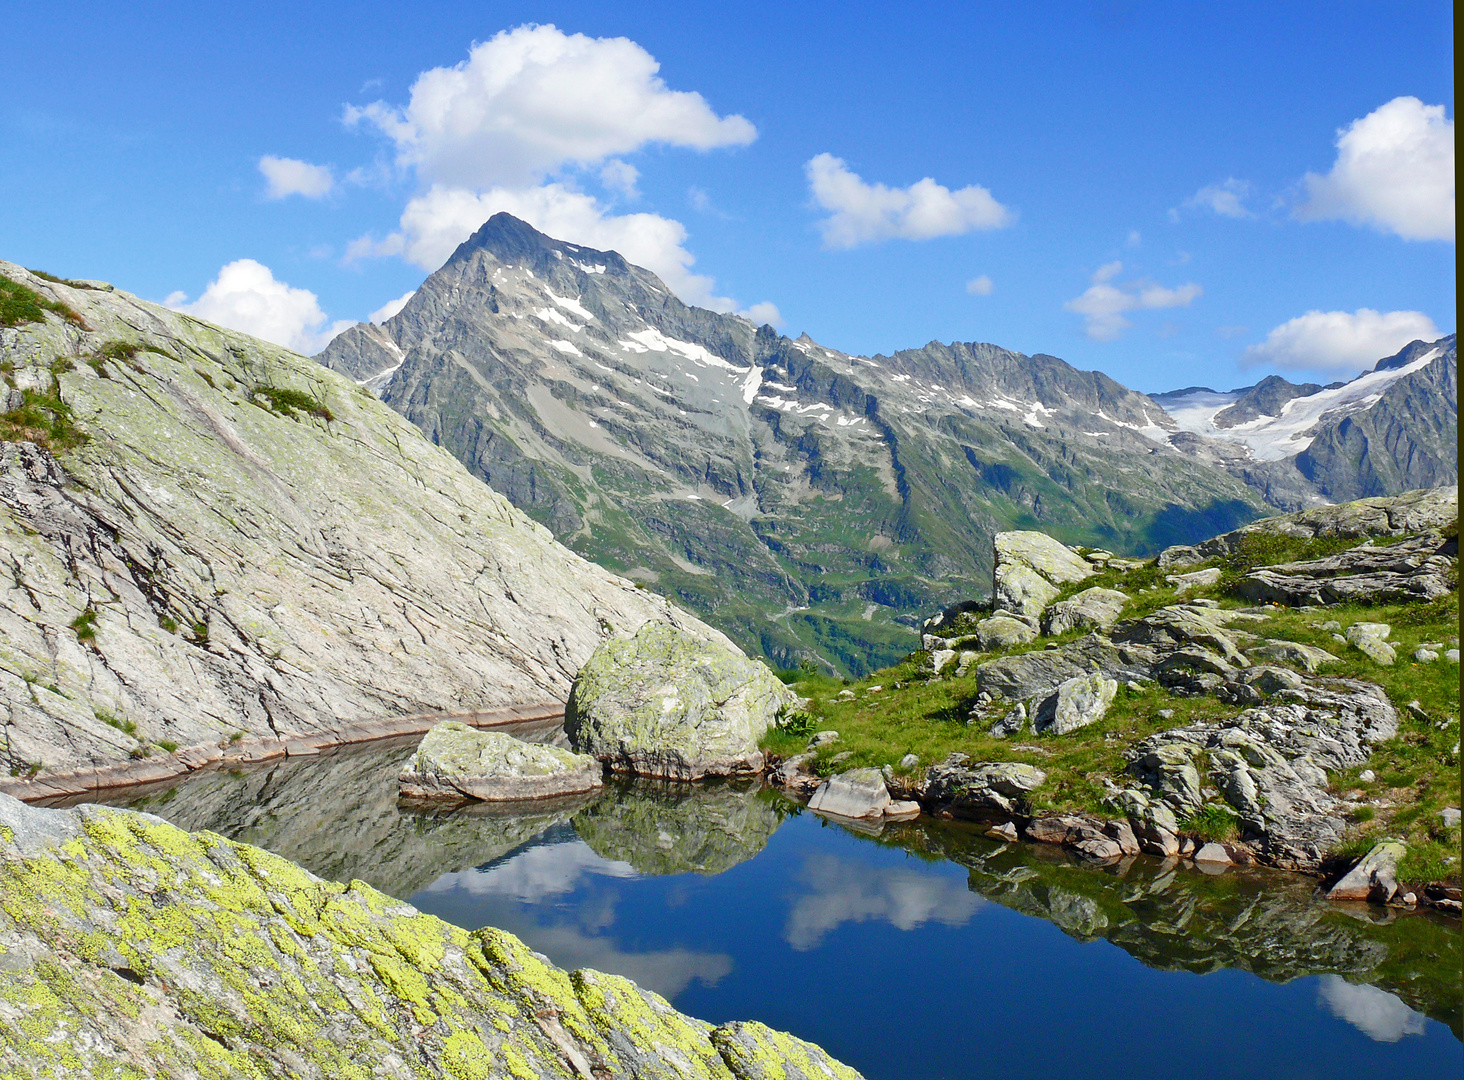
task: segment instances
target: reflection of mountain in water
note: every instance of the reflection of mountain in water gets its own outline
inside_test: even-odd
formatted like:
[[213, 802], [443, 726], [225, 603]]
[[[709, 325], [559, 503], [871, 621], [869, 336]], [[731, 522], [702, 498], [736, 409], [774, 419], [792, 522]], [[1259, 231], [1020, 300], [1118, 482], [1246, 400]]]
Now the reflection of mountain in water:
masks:
[[658, 875], [685, 873], [716, 875], [759, 854], [778, 827], [789, 804], [778, 797], [760, 792], [757, 784], [718, 783], [695, 785], [648, 782], [636, 782], [608, 789], [606, 795], [574, 816], [573, 825], [580, 837], [602, 858], [626, 862], [642, 873]]
[[[1236, 967], [1277, 983], [1321, 973], [1386, 989], [1410, 1007], [1446, 1024], [1461, 1037], [1461, 937], [1457, 923], [1427, 913], [1400, 918], [1348, 911], [1319, 899], [1310, 879], [1277, 871], [1212, 875], [1146, 858], [1128, 859], [1106, 870], [1070, 861], [1059, 849], [1040, 845], [1003, 845], [959, 828], [920, 821], [885, 831], [879, 842], [948, 859], [969, 868], [969, 890], [1014, 910], [1049, 920], [1079, 940], [1107, 939], [1152, 968], [1203, 973]], [[1353, 999], [1333, 990], [1336, 1000]]]

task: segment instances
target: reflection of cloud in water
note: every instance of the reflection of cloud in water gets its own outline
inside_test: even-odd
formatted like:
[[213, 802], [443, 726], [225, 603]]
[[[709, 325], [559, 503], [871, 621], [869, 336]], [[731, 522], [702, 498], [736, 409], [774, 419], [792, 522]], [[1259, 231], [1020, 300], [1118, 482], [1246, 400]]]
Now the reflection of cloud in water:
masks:
[[585, 967], [625, 976], [645, 988], [672, 1000], [694, 979], [712, 988], [733, 969], [733, 959], [727, 954], [700, 952], [680, 948], [641, 953], [624, 952], [612, 938], [592, 936], [566, 925], [550, 925], [514, 930], [535, 949], [547, 955], [558, 965], [569, 970]]
[[793, 950], [804, 951], [817, 947], [826, 934], [845, 922], [885, 921], [902, 930], [912, 930], [931, 920], [950, 927], [965, 925], [981, 901], [956, 880], [903, 868], [885, 870], [831, 856], [810, 856], [800, 877], [813, 890], [795, 901], [790, 912], [784, 935]]
[[530, 845], [483, 868], [476, 868], [442, 875], [427, 888], [428, 893], [459, 890], [476, 895], [499, 895], [527, 902], [572, 892], [583, 877], [590, 874], [616, 878], [631, 878], [639, 875], [628, 863], [608, 860], [598, 855], [584, 842], [577, 840], [565, 843]]
[[1424, 1017], [1410, 1008], [1396, 996], [1373, 986], [1351, 984], [1335, 974], [1321, 977], [1318, 992], [1319, 1004], [1325, 1004], [1335, 1016], [1351, 1024], [1372, 1039], [1381, 1042], [1396, 1042], [1408, 1035], [1422, 1035], [1425, 1030]]

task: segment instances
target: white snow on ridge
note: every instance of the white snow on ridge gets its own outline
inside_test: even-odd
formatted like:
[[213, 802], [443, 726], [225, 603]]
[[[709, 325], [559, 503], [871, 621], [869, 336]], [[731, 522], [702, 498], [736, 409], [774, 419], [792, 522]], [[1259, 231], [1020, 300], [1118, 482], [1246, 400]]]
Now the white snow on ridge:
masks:
[[584, 356], [575, 345], [568, 341], [562, 340], [555, 340], [548, 343], [551, 347], [565, 353], [577, 356]]
[[558, 312], [548, 308], [535, 309], [534, 315], [544, 322], [557, 324], [568, 328], [575, 332], [579, 332], [584, 329]]
[[579, 303], [578, 298], [569, 298], [557, 296], [552, 290], [546, 288], [545, 291], [550, 299], [560, 306], [583, 318], [586, 322], [593, 321], [595, 317]]
[[762, 381], [762, 368], [752, 365], [742, 386], [742, 395], [745, 403], [749, 405], [753, 402]]
[[1166, 410], [1182, 430], [1241, 444], [1249, 449], [1253, 458], [1260, 461], [1280, 460], [1305, 450], [1314, 438], [1313, 429], [1331, 414], [1360, 411], [1376, 403], [1387, 388], [1400, 378], [1423, 369], [1441, 354], [1441, 349], [1432, 349], [1402, 368], [1364, 373], [1344, 386], [1293, 399], [1283, 406], [1279, 417], [1263, 417], [1226, 429], [1217, 428], [1213, 423], [1214, 416], [1237, 399], [1237, 394], [1200, 391], [1174, 399], [1173, 406]]
[[719, 367], [741, 374], [748, 374], [749, 368], [732, 364], [699, 345], [668, 337], [652, 327], [626, 335], [631, 340], [622, 340], [618, 343], [624, 348], [637, 353], [654, 352], [670, 352], [686, 357], [701, 366]]

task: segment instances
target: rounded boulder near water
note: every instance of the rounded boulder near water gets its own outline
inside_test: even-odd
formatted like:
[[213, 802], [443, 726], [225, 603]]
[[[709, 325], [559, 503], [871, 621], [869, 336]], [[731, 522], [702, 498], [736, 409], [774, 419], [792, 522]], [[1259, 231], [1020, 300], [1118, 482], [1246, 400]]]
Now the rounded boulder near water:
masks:
[[721, 642], [698, 637], [669, 624], [646, 623], [633, 637], [613, 637], [602, 643], [577, 675], [566, 708], [565, 728], [575, 749], [597, 757], [616, 771], [657, 778], [681, 780], [758, 773], [765, 762], [757, 744], [783, 709], [795, 705], [799, 698], [764, 665]]
[[513, 802], [582, 794], [603, 786], [603, 767], [592, 757], [549, 745], [526, 742], [504, 733], [477, 729], [455, 720], [436, 724], [426, 735], [399, 775], [399, 794], [410, 799], [479, 800], [487, 802]]

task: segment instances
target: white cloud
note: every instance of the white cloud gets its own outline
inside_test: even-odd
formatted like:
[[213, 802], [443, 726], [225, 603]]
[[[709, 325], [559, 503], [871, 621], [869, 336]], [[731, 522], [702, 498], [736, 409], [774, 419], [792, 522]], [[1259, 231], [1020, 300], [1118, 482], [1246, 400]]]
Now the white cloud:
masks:
[[813, 158], [804, 166], [815, 201], [831, 215], [819, 222], [826, 248], [845, 248], [895, 238], [921, 240], [1011, 225], [1015, 215], [994, 199], [987, 188], [975, 184], [953, 191], [927, 177], [903, 189], [866, 183], [840, 159], [825, 152]]
[[1142, 234], [1137, 230], [1131, 230], [1128, 235], [1127, 242], [1128, 246], [1133, 247], [1137, 247], [1141, 245], [1142, 241]]
[[692, 185], [688, 190], [688, 200], [695, 211], [706, 212], [713, 208], [709, 194], [702, 188]]
[[1206, 185], [1184, 201], [1185, 207], [1207, 209], [1219, 215], [1237, 219], [1249, 218], [1255, 216], [1244, 204], [1244, 200], [1250, 193], [1251, 185], [1246, 181], [1230, 177], [1222, 181]]
[[329, 166], [315, 165], [299, 160], [266, 155], [259, 159], [258, 168], [267, 180], [266, 196], [271, 199], [280, 199], [293, 195], [299, 195], [309, 198], [320, 198], [329, 193], [334, 185], [334, 179]]
[[400, 297], [389, 301], [373, 312], [368, 317], [369, 322], [379, 324], [383, 323], [402, 310], [406, 304], [415, 294], [415, 290], [411, 290]]
[[1408, 1035], [1423, 1035], [1426, 1029], [1424, 1017], [1392, 994], [1373, 986], [1350, 984], [1337, 975], [1321, 976], [1318, 988], [1318, 1003], [1326, 1005], [1333, 1015], [1351, 1024], [1374, 1041], [1395, 1043]]
[[1116, 285], [1110, 283], [1123, 269], [1122, 261], [1114, 261], [1099, 267], [1092, 276], [1092, 284], [1083, 294], [1065, 304], [1064, 309], [1085, 316], [1085, 332], [1090, 339], [1101, 341], [1114, 340], [1133, 323], [1124, 317], [1124, 313], [1137, 310], [1170, 308], [1187, 306], [1203, 292], [1200, 286], [1190, 283], [1172, 289], [1145, 281]]
[[785, 322], [776, 304], [769, 301], [759, 302], [738, 313], [750, 319], [760, 326], [766, 324], [778, 328], [782, 328]]
[[966, 291], [971, 295], [988, 296], [994, 291], [994, 283], [988, 275], [982, 275], [967, 282]]
[[413, 167], [426, 183], [473, 189], [538, 182], [565, 165], [589, 166], [655, 142], [703, 150], [748, 144], [756, 138], [756, 127], [739, 115], [719, 117], [699, 93], [669, 90], [658, 74], [659, 64], [644, 48], [626, 38], [591, 38], [582, 34], [567, 35], [551, 25], [528, 25], [505, 31], [471, 49], [468, 59], [451, 68], [435, 68], [418, 75], [406, 106], [398, 109], [381, 102], [345, 110], [347, 123], [370, 122], [395, 143], [398, 165]]
[[1374, 227], [1410, 240], [1455, 240], [1455, 174], [1454, 121], [1445, 118], [1443, 105], [1428, 106], [1413, 96], [1397, 97], [1337, 133], [1338, 156], [1329, 175], [1307, 174], [1302, 181], [1308, 200], [1293, 211], [1301, 221], [1340, 220]]
[[718, 116], [698, 93], [668, 90], [654, 58], [634, 41], [565, 34], [553, 26], [521, 26], [474, 46], [462, 64], [425, 71], [414, 82], [407, 106], [397, 108], [382, 102], [345, 109], [347, 124], [369, 123], [393, 142], [397, 168], [411, 169], [426, 187], [407, 203], [397, 231], [380, 240], [365, 235], [347, 246], [345, 261], [395, 254], [431, 272], [495, 212], [507, 211], [555, 238], [619, 253], [656, 273], [686, 302], [726, 312], [737, 308], [735, 300], [715, 294], [712, 278], [690, 271], [695, 259], [685, 246], [687, 231], [680, 222], [651, 213], [617, 215], [557, 173], [593, 169], [607, 193], [635, 199], [640, 171], [620, 157], [655, 143], [701, 150], [749, 144], [757, 137], [756, 127], [740, 115]]
[[554, 238], [602, 250], [615, 250], [634, 263], [652, 270], [685, 302], [721, 311], [732, 311], [738, 306], [734, 300], [713, 294], [713, 279], [690, 272], [695, 258], [685, 247], [686, 230], [679, 222], [650, 213], [612, 215], [594, 198], [556, 182], [537, 187], [514, 189], [497, 187], [481, 193], [437, 186], [409, 201], [400, 219], [400, 230], [377, 242], [366, 236], [350, 244], [346, 254], [347, 261], [378, 255], [400, 255], [424, 269], [436, 271], [458, 246], [496, 212], [507, 211]]
[[190, 303], [182, 291], [171, 293], [164, 302], [168, 307], [274, 343], [304, 354], [317, 353], [337, 334], [354, 324], [346, 319], [329, 324], [314, 293], [276, 280], [269, 268], [252, 259], [240, 259], [225, 265], [197, 300]]
[[1394, 354], [1413, 340], [1433, 341], [1441, 336], [1432, 319], [1419, 311], [1396, 311], [1385, 313], [1363, 307], [1352, 313], [1341, 311], [1310, 311], [1271, 330], [1264, 343], [1246, 349], [1243, 360], [1250, 364], [1267, 364], [1282, 368], [1318, 371], [1354, 371], [1371, 368], [1377, 360]]
[[639, 198], [639, 192], [636, 185], [640, 175], [639, 171], [633, 166], [619, 159], [611, 159], [602, 166], [599, 174], [601, 182], [606, 189], [629, 199]]

